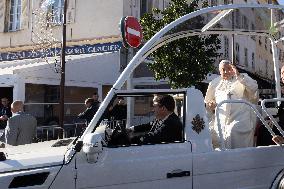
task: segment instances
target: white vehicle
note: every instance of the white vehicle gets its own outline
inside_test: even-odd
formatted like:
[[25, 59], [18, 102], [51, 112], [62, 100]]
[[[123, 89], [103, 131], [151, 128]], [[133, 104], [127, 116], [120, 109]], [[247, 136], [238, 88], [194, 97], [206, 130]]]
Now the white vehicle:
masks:
[[[63, 188], [79, 188], [118, 189], [133, 188], [138, 189], [177, 188], [181, 189], [226, 188], [253, 188], [272, 189], [284, 187], [284, 148], [278, 145], [232, 149], [225, 149], [222, 137], [220, 142], [221, 149], [213, 149], [211, 136], [209, 131], [203, 96], [199, 90], [193, 88], [172, 90], [119, 90], [135, 68], [152, 52], [161, 46], [177, 39], [188, 36], [213, 34], [217, 33], [246, 35], [265, 36], [271, 38], [274, 56], [277, 57], [276, 44], [278, 39], [271, 36], [266, 24], [256, 30], [234, 30], [228, 27], [220, 28], [220, 22], [237, 9], [241, 11], [251, 12], [253, 16], [269, 20], [266, 16], [272, 15], [279, 11], [283, 11], [284, 6], [275, 5], [243, 4], [234, 4], [207, 8], [188, 14], [168, 25], [147, 42], [136, 55], [121, 75], [106, 97], [93, 119], [81, 137], [74, 139], [68, 139], [17, 146], [7, 146], [4, 150], [7, 154], [7, 159], [0, 162], [0, 188], [50, 188], [54, 189]], [[173, 143], [167, 143], [140, 145], [128, 144], [123, 127], [128, 127], [148, 120], [137, 116], [146, 115], [151, 109], [151, 102], [154, 94], [172, 94], [178, 103], [177, 112], [181, 119], [184, 126], [183, 140]], [[104, 113], [116, 98], [121, 96], [126, 97], [128, 105], [126, 122], [122, 122], [112, 125], [104, 119]], [[190, 25], [190, 19], [199, 19], [201, 15], [206, 15], [209, 22], [195, 28]], [[280, 98], [279, 64], [274, 57], [277, 96]], [[247, 101], [225, 101], [224, 103], [245, 103], [252, 107]], [[114, 132], [118, 136], [116, 141], [111, 141], [114, 137]], [[274, 134], [268, 125], [264, 123], [273, 136]]]

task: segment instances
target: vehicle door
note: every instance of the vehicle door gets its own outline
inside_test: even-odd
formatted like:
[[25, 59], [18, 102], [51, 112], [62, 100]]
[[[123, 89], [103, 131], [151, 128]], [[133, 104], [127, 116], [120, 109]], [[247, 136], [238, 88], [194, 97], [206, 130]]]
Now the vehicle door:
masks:
[[[99, 189], [113, 188], [118, 189], [133, 188], [137, 189], [142, 188], [156, 188], [171, 189], [176, 188], [183, 189], [188, 189], [192, 188], [192, 160], [191, 143], [186, 141], [180, 141], [182, 142], [169, 143], [123, 146], [123, 145], [104, 147], [102, 153], [98, 154], [97, 162], [93, 163], [88, 163], [86, 160], [85, 154], [82, 153], [78, 155], [77, 162], [77, 177], [78, 175], [77, 185], [81, 188], [101, 188]], [[152, 119], [150, 111], [152, 107], [147, 109], [146, 106], [152, 103], [153, 96], [149, 97], [141, 97], [133, 99], [135, 103], [135, 107], [133, 107], [133, 113], [127, 114], [132, 116], [136, 119], [132, 119], [132, 124], [136, 124], [139, 122], [147, 122], [147, 119], [151, 120]], [[146, 118], [141, 118], [144, 114], [149, 116]]]
[[112, 148], [104, 148], [103, 152], [99, 157], [97, 162], [91, 164], [84, 161], [84, 158], [77, 162], [78, 177], [77, 184], [81, 188], [114, 188], [118, 189], [133, 188], [176, 188], [174, 187], [192, 189], [192, 179], [191, 175], [192, 166], [191, 147], [190, 143], [176, 143], [174, 144], [161, 144]]

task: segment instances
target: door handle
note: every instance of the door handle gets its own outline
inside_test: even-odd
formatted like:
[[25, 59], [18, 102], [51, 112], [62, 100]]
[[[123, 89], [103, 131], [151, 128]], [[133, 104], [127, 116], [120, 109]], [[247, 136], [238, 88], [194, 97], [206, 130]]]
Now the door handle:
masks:
[[190, 171], [175, 170], [170, 173], [167, 173], [167, 178], [178, 177], [190, 176]]

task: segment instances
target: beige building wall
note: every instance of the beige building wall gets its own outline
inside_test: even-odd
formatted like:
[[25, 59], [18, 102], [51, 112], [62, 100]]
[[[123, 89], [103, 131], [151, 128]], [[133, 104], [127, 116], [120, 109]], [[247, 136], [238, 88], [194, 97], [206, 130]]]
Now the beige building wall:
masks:
[[[256, 74], [266, 78], [269, 79], [273, 79], [274, 77], [272, 56], [271, 43], [270, 39], [266, 37], [262, 36], [258, 36], [256, 39], [256, 67], [255, 72]], [[258, 18], [257, 21], [257, 25], [261, 24], [262, 23]]]
[[[111, 0], [106, 1], [102, 0], [68, 0], [67, 19], [67, 39], [70, 45], [71, 44], [95, 43], [95, 40], [100, 42], [120, 40], [120, 32], [119, 23], [121, 18], [126, 15], [130, 15], [132, 11], [135, 15], [139, 15], [139, 0], [132, 1], [130, 0]], [[7, 15], [7, 10], [9, 9], [8, 0], [0, 0], [0, 51], [22, 50], [35, 45], [33, 32], [38, 28], [38, 23], [35, 22], [37, 19], [35, 14], [41, 5], [42, 1], [28, 0], [22, 0], [22, 10], [21, 29], [13, 32], [6, 32], [7, 28], [7, 17], [5, 20], [5, 15]], [[50, 28], [53, 34], [59, 42], [61, 39], [62, 27], [58, 26], [51, 26]]]
[[[256, 38], [256, 68], [255, 73], [266, 79], [274, 81], [274, 68], [272, 54], [272, 49], [270, 37], [260, 36]], [[271, 20], [265, 20], [258, 18], [256, 18], [256, 26], [263, 27], [270, 27]], [[273, 22], [277, 22], [281, 21], [284, 17], [284, 16], [283, 12], [279, 11], [275, 11], [272, 13], [273, 15]], [[277, 50], [280, 67], [283, 63], [282, 64], [283, 51], [278, 48]], [[283, 29], [281, 29], [280, 28], [278, 36], [280, 34], [279, 38], [284, 35], [283, 34]], [[267, 3], [267, 0], [259, 0], [259, 3]], [[265, 14], [269, 15], [270, 17], [271, 13], [272, 12], [268, 11]], [[278, 4], [277, 1], [272, 1], [276, 4]], [[264, 24], [268, 25], [270, 26], [265, 26]]]

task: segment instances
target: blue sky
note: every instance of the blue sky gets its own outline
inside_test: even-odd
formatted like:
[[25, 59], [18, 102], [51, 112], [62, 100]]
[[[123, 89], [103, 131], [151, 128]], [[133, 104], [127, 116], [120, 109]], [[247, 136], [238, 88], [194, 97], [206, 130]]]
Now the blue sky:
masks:
[[284, 0], [278, 0], [279, 4], [284, 5]]

